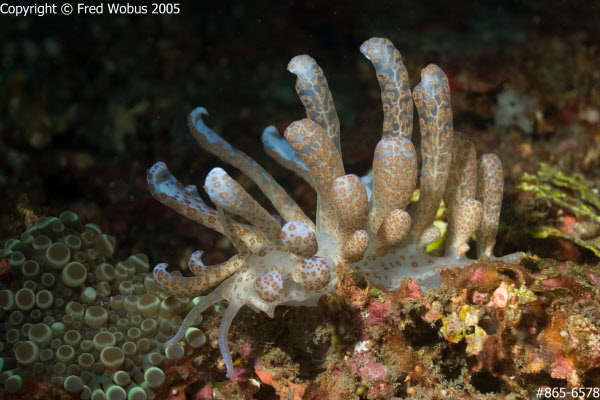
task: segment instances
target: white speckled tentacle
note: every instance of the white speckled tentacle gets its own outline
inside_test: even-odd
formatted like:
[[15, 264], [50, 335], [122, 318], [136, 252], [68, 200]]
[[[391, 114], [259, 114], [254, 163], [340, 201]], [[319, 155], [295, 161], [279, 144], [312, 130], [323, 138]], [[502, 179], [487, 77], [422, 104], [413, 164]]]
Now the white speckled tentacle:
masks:
[[419, 120], [422, 139], [421, 146], [422, 164], [420, 194], [417, 210], [409, 236], [414, 240], [419, 241], [421, 236], [433, 223], [444, 192], [451, 160], [453, 135], [452, 112], [450, 101], [450, 90], [447, 77], [437, 65], [431, 64], [421, 71], [421, 81], [413, 91], [414, 102], [419, 114]]
[[331, 197], [337, 218], [337, 225], [334, 240], [342, 244], [357, 230], [362, 228], [367, 218], [368, 210], [368, 200], [365, 187], [358, 176], [351, 174], [339, 177], [333, 183], [331, 189]]
[[185, 187], [171, 174], [164, 162], [156, 162], [150, 169], [147, 175], [147, 179], [148, 187], [154, 198], [175, 211], [188, 218], [206, 226], [218, 232], [223, 233], [222, 226], [218, 220], [218, 216], [215, 210], [207, 206], [197, 194], [191, 186]]
[[477, 228], [480, 224], [482, 216], [482, 205], [478, 200], [467, 198], [469, 199], [464, 199], [455, 207], [454, 216], [455, 220], [452, 226], [453, 231], [451, 235], [453, 239], [448, 248], [448, 254], [456, 257], [460, 257], [468, 251], [469, 247], [467, 243]]
[[[193, 271], [197, 276], [189, 277], [185, 277], [174, 275], [165, 270], [169, 266], [165, 263], [156, 265], [153, 272], [154, 279], [158, 287], [162, 290], [179, 297], [186, 297], [200, 295], [206, 290], [221, 282], [241, 268], [243, 264], [243, 257], [239, 255], [235, 255], [227, 261], [217, 265], [209, 266], [202, 264], [195, 264]], [[191, 257], [188, 265], [192, 264]]]
[[[218, 212], [205, 204], [198, 194], [197, 188], [193, 185], [184, 186], [172, 175], [163, 162], [157, 162], [149, 171], [147, 177], [148, 186], [154, 198], [180, 214], [188, 218], [220, 233], [225, 233], [218, 216]], [[244, 224], [232, 222], [233, 227], [245, 244], [255, 251], [262, 246], [264, 235], [255, 228]]]
[[372, 62], [376, 70], [381, 92], [384, 113], [383, 130], [383, 137], [401, 137], [411, 140], [413, 124], [413, 104], [407, 70], [402, 61], [402, 56], [389, 39], [381, 38], [371, 38], [363, 43], [360, 48], [361, 52]]
[[340, 125], [332, 95], [330, 93], [327, 81], [322, 70], [313, 58], [307, 55], [300, 55], [293, 58], [288, 65], [288, 70], [297, 76], [297, 81], [295, 87], [299, 97], [303, 104], [306, 110], [307, 118], [315, 122], [325, 129], [328, 138], [331, 139], [337, 150], [341, 153], [340, 136]]
[[481, 223], [476, 233], [477, 251], [478, 257], [485, 256], [491, 257], [495, 243], [501, 208], [503, 191], [503, 175], [501, 162], [498, 156], [494, 154], [485, 154], [481, 156], [478, 165], [478, 180], [477, 184], [476, 197], [483, 205], [483, 214]]
[[448, 216], [448, 236], [445, 241], [449, 246], [454, 240], [453, 235], [455, 231], [455, 226], [457, 219], [457, 209], [460, 203], [466, 199], [474, 199], [477, 180], [477, 162], [475, 149], [473, 143], [463, 134], [456, 132], [453, 139], [452, 159], [445, 190], [443, 197]]
[[369, 225], [370, 231], [377, 232], [386, 216], [395, 209], [405, 210], [410, 202], [417, 182], [417, 159], [414, 145], [406, 138], [388, 137], [381, 140], [376, 147], [373, 163], [373, 191], [370, 202]]
[[262, 136], [263, 147], [266, 153], [280, 165], [292, 171], [305, 180], [309, 185], [313, 186], [313, 181], [309, 173], [308, 168], [298, 153], [283, 136], [282, 137], [274, 126], [270, 126], [264, 129]]
[[272, 245], [279, 247], [283, 247], [280, 237], [280, 233], [281, 227], [277, 221], [233, 179], [222, 168], [213, 168], [206, 177], [205, 184], [205, 190], [213, 202], [232, 214], [241, 216], [248, 220], [251, 224], [263, 232]]
[[331, 186], [333, 181], [344, 174], [342, 159], [332, 141], [326, 134], [323, 128], [309, 118], [298, 121], [292, 122], [285, 131], [284, 137], [301, 156], [308, 168], [313, 181], [313, 186], [317, 192], [319, 203], [319, 208], [317, 214], [317, 233], [323, 230], [325, 234], [333, 235], [337, 224], [337, 219], [331, 201]]
[[206, 125], [203, 120], [203, 116], [208, 114], [207, 110], [202, 107], [197, 107], [188, 115], [188, 124], [190, 131], [197, 141], [205, 150], [210, 152], [218, 157], [222, 160], [238, 169], [256, 183], [259, 188], [267, 197], [280, 214], [286, 221], [295, 220], [302, 220], [310, 225], [314, 225], [313, 223], [280, 185], [255, 161], [244, 153], [234, 148]]

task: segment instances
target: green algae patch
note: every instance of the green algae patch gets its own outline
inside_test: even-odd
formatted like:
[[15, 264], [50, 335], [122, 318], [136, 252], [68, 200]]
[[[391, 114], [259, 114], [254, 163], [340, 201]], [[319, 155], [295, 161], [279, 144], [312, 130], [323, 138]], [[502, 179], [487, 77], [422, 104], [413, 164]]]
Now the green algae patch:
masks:
[[[596, 256], [600, 257], [600, 193], [595, 183], [578, 174], [567, 175], [556, 167], [541, 162], [539, 171], [535, 174], [524, 173], [521, 182], [517, 185], [518, 189], [532, 197], [545, 212], [539, 213], [540, 217], [539, 222], [524, 228], [524, 232], [535, 238], [542, 238], [554, 237], [566, 240], [574, 243], [593, 252]], [[552, 221], [545, 216], [555, 209], [561, 217]]]

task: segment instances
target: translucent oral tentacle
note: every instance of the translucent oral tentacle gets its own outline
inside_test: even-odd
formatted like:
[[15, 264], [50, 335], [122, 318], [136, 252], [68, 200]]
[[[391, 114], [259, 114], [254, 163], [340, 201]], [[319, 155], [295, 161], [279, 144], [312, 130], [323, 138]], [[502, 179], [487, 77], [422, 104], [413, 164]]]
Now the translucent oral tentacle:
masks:
[[376, 70], [378, 80], [380, 84], [384, 115], [383, 128], [383, 137], [401, 137], [410, 140], [413, 126], [413, 104], [407, 70], [402, 61], [402, 56], [390, 40], [383, 38], [371, 38], [362, 44], [360, 50], [372, 63]]
[[252, 180], [267, 197], [280, 214], [286, 221], [295, 220], [304, 220], [307, 224], [312, 225], [312, 221], [308, 218], [282, 187], [255, 161], [244, 153], [234, 148], [206, 125], [203, 120], [203, 116], [209, 114], [204, 107], [198, 107], [191, 112], [188, 117], [188, 123], [190, 131], [200, 145], [207, 151], [215, 155], [225, 162], [233, 166], [241, 171]]
[[208, 174], [205, 181], [205, 190], [213, 202], [232, 214], [241, 216], [248, 220], [251, 224], [261, 230], [265, 235], [271, 244], [277, 247], [283, 246], [280, 239], [280, 226], [278, 222], [257, 202], [232, 178], [222, 168], [214, 168]]
[[285, 138], [280, 135], [274, 126], [270, 126], [265, 128], [262, 135], [262, 140], [264, 151], [280, 165], [292, 171], [305, 180], [308, 184], [312, 186], [313, 182], [308, 170], [308, 168], [298, 153]]
[[291, 123], [285, 131], [284, 136], [295, 150], [299, 152], [308, 169], [313, 181], [313, 186], [317, 192], [319, 203], [319, 208], [317, 214], [317, 234], [323, 229], [326, 234], [333, 235], [336, 227], [336, 219], [335, 212], [331, 203], [331, 186], [333, 181], [344, 174], [341, 157], [332, 141], [326, 134], [323, 128], [310, 119], [305, 119]]
[[237, 303], [230, 303], [223, 316], [221, 322], [218, 333], [218, 339], [220, 350], [226, 366], [227, 372], [225, 377], [230, 378], [233, 376], [233, 363], [231, 353], [229, 349], [227, 337], [233, 319], [242, 306], [243, 305]]
[[503, 175], [501, 162], [498, 156], [494, 154], [485, 154], [481, 156], [478, 165], [478, 179], [477, 183], [476, 198], [483, 204], [483, 213], [480, 225], [476, 232], [476, 240], [478, 257], [485, 256], [491, 257], [493, 254], [493, 248], [495, 244], [502, 202], [503, 186]]
[[292, 73], [296, 75], [297, 79], [295, 87], [299, 97], [306, 110], [307, 118], [319, 124], [326, 132], [327, 136], [333, 143], [338, 152], [341, 154], [340, 138], [340, 125], [332, 95], [329, 90], [328, 84], [322, 70], [313, 58], [307, 55], [300, 55], [293, 58], [289, 63], [287, 69]]
[[373, 164], [373, 190], [370, 203], [369, 227], [372, 232], [377, 232], [384, 218], [393, 210], [397, 209], [404, 210], [409, 204], [415, 188], [417, 179], [417, 156], [413, 145], [408, 139], [391, 137], [382, 139], [376, 147]]
[[214, 291], [204, 297], [200, 298], [197, 304], [192, 308], [184, 319], [176, 334], [170, 340], [165, 343], [165, 347], [172, 346], [182, 340], [188, 328], [194, 325], [203, 312], [209, 307], [222, 300], [223, 300], [222, 293], [221, 291]]
[[450, 101], [450, 90], [447, 77], [437, 65], [431, 64], [421, 71], [421, 81], [413, 91], [413, 98], [419, 114], [419, 121], [422, 138], [421, 144], [422, 166], [420, 192], [420, 196], [412, 228], [409, 236], [415, 240], [419, 241], [421, 236], [433, 223], [444, 192], [451, 160], [453, 131], [452, 122], [452, 113]]

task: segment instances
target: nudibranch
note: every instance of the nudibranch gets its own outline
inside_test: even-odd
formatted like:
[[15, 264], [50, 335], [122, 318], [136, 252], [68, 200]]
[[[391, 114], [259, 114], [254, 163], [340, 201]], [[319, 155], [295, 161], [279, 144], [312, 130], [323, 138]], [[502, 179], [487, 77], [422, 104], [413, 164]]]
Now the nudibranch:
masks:
[[[178, 343], [206, 308], [224, 299], [230, 303], [223, 316], [219, 331], [219, 344], [230, 378], [234, 372], [227, 336], [233, 317], [245, 305], [273, 316], [277, 305], [315, 306], [322, 295], [333, 292], [339, 267], [347, 267], [362, 273], [374, 286], [389, 290], [397, 288], [405, 276], [433, 285], [442, 269], [467, 266], [474, 261], [466, 257], [469, 239], [476, 233], [477, 257], [492, 258], [502, 199], [503, 181], [501, 162], [495, 154], [485, 154], [477, 159], [474, 147], [467, 136], [454, 132], [448, 79], [437, 65], [429, 65], [421, 71], [421, 81], [411, 93], [408, 76], [400, 53], [388, 39], [374, 38], [363, 43], [360, 50], [374, 65], [380, 85], [384, 116], [382, 140], [376, 146], [371, 177], [367, 178], [345, 173], [340, 146], [340, 124], [326, 78], [314, 59], [306, 55], [295, 56], [289, 63], [288, 70], [297, 75], [296, 90], [306, 110], [307, 118], [292, 122], [281, 137], [273, 126], [264, 129], [262, 138], [265, 151], [283, 166], [294, 171], [313, 187], [319, 197], [315, 223], [310, 220], [279, 184], [255, 161], [225, 141], [205, 124], [206, 109], [198, 107], [188, 117], [189, 129], [202, 148], [214, 154], [252, 179], [272, 203], [284, 222], [283, 226], [246, 192], [242, 186], [220, 168], [214, 168], [205, 179], [204, 188], [215, 208], [202, 201], [195, 186], [184, 186], [174, 178], [164, 163], [158, 162], [149, 171], [147, 179], [150, 191], [156, 199], [181, 214], [227, 236], [238, 253], [229, 260], [217, 265], [203, 265], [200, 250], [190, 257], [188, 265], [194, 276], [186, 277], [168, 272], [166, 263], [154, 267], [154, 279], [161, 289], [175, 296], [198, 296], [216, 286], [209, 294], [199, 299], [167, 346]], [[440, 237], [440, 231], [433, 223], [442, 200], [447, 208], [448, 229], [443, 257], [428, 254], [425, 247]], [[413, 126], [413, 105], [417, 107], [421, 137], [420, 197], [417, 203], [411, 203], [419, 175], [416, 151], [411, 141]], [[506, 260], [519, 259], [519, 254], [502, 257]]]

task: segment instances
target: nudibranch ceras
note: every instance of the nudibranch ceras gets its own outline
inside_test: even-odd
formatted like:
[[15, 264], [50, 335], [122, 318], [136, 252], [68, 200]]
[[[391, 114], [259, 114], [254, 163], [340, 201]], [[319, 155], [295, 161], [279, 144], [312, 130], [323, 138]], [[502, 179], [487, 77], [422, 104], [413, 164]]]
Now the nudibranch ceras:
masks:
[[[434, 283], [440, 270], [472, 263], [466, 256], [469, 238], [476, 232], [478, 257], [492, 257], [502, 198], [503, 180], [500, 159], [493, 154], [486, 154], [477, 160], [473, 145], [467, 137], [453, 131], [448, 79], [438, 66], [430, 65], [423, 69], [420, 82], [411, 94], [407, 72], [400, 54], [388, 39], [373, 38], [361, 45], [361, 52], [374, 64], [381, 89], [384, 115], [382, 140], [376, 146], [371, 180], [345, 173], [340, 150], [339, 121], [326, 78], [314, 59], [305, 55], [294, 57], [287, 68], [297, 76], [296, 90], [306, 110], [307, 118], [292, 123], [281, 137], [274, 127], [266, 127], [262, 137], [265, 150], [280, 164], [304, 178], [317, 191], [318, 205], [315, 225], [277, 182], [252, 159], [226, 142], [203, 122], [206, 109], [198, 107], [188, 117], [190, 131], [202, 147], [243, 172], [264, 192], [285, 222], [283, 227], [234, 180], [220, 168], [213, 169], [206, 178], [204, 189], [217, 209], [210, 208], [201, 198], [195, 186], [182, 186], [160, 161], [148, 172], [148, 185], [155, 198], [181, 214], [227, 236], [239, 253], [220, 265], [206, 266], [202, 263], [200, 250], [191, 256], [188, 265], [194, 276], [185, 278], [179, 273], [168, 273], [166, 263], [155, 266], [154, 277], [159, 287], [176, 296], [197, 296], [220, 283], [211, 293], [200, 298], [168, 345], [178, 342], [206, 308], [223, 299], [229, 302], [219, 329], [219, 343], [227, 368], [227, 376], [232, 377], [233, 365], [227, 342], [227, 332], [236, 313], [244, 304], [272, 316], [277, 305], [315, 305], [323, 294], [333, 292], [337, 280], [336, 267], [344, 265], [360, 272], [376, 286], [386, 289], [397, 288], [405, 276]], [[429, 255], [424, 248], [441, 236], [433, 222], [442, 199], [447, 209], [448, 225], [445, 254], [440, 257]], [[413, 122], [413, 98], [419, 115], [422, 159], [419, 202], [410, 204], [417, 182], [418, 170], [416, 151], [411, 141]], [[242, 217], [247, 224], [231, 220], [230, 215]], [[504, 259], [518, 259], [520, 255], [510, 255]]]

